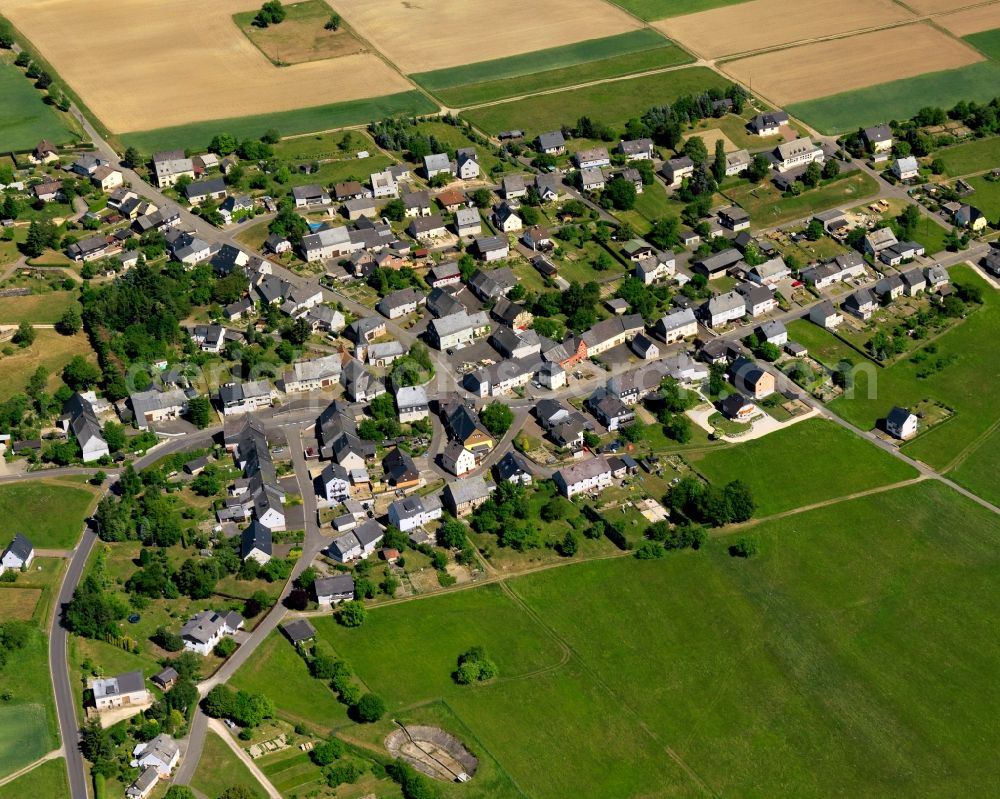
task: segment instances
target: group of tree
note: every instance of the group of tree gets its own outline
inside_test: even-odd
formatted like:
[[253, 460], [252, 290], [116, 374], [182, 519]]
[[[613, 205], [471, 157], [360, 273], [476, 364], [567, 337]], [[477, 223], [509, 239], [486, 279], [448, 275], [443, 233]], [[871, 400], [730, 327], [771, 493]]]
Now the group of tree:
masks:
[[716, 527], [732, 523], [744, 522], [752, 518], [755, 508], [755, 504], [750, 489], [742, 480], [736, 479], [720, 487], [705, 483], [693, 477], [684, 477], [670, 489], [666, 497], [666, 503], [671, 511], [671, 518], [677, 523], [707, 524]]
[[573, 281], [564, 292], [546, 292], [539, 295], [534, 301], [532, 310], [537, 316], [548, 317], [564, 314], [567, 318], [568, 325], [576, 332], [582, 332], [590, 328], [597, 320], [597, 307], [600, 301], [600, 285], [593, 281], [583, 284]]
[[494, 661], [489, 658], [483, 646], [475, 646], [460, 655], [457, 660], [457, 667], [452, 676], [455, 682], [460, 685], [467, 685], [486, 682], [498, 676], [498, 669]]
[[237, 691], [223, 684], [216, 686], [209, 691], [202, 703], [202, 707], [206, 714], [213, 718], [229, 718], [239, 726], [251, 729], [260, 725], [265, 720], [274, 716], [274, 706], [271, 700], [266, 696], [242, 690]]
[[474, 530], [478, 533], [497, 536], [498, 544], [503, 547], [509, 547], [518, 551], [523, 551], [541, 546], [539, 531], [530, 516], [526, 500], [526, 489], [520, 484], [507, 481], [500, 481], [489, 499], [474, 511], [471, 522]]
[[658, 393], [649, 403], [656, 409], [657, 421], [661, 424], [664, 434], [669, 438], [680, 443], [687, 443], [691, 437], [691, 421], [684, 412], [698, 403], [697, 396], [683, 388], [676, 379], [668, 376], [662, 380]]
[[271, 25], [280, 23], [287, 17], [287, 12], [281, 4], [280, 0], [267, 0], [263, 4], [258, 12], [254, 17], [253, 24], [258, 27], [265, 28]]

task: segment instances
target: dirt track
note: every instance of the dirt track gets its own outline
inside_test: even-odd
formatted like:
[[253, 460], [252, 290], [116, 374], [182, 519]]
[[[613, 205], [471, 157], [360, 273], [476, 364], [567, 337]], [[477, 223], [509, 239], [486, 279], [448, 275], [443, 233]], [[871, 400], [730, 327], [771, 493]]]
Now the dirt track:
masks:
[[958, 36], [963, 36], [988, 30], [1000, 28], [1000, 2], [989, 5], [975, 7], [940, 16], [935, 20], [939, 25]]

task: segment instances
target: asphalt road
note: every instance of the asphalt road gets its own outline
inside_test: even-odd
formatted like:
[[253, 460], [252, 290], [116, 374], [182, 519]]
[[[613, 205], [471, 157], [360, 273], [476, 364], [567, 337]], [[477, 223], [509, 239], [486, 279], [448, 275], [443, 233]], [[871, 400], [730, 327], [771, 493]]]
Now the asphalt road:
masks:
[[88, 799], [88, 784], [83, 757], [79, 749], [80, 729], [75, 710], [75, 695], [79, 688], [74, 686], [69, 676], [68, 663], [68, 631], [61, 625], [61, 610], [71, 599], [74, 591], [82, 577], [87, 561], [97, 539], [97, 533], [87, 527], [65, 574], [53, 614], [49, 638], [49, 668], [53, 686], [60, 732], [64, 748], [72, 799]]

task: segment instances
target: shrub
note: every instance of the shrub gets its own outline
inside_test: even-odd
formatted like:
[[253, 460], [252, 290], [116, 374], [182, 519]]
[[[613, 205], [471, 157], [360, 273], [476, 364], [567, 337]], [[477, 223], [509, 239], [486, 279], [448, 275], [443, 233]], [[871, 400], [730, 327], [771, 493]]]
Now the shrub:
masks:
[[366, 693], [360, 699], [354, 707], [354, 713], [358, 721], [365, 723], [372, 723], [381, 719], [385, 714], [387, 710], [385, 703], [378, 695], [371, 693]]

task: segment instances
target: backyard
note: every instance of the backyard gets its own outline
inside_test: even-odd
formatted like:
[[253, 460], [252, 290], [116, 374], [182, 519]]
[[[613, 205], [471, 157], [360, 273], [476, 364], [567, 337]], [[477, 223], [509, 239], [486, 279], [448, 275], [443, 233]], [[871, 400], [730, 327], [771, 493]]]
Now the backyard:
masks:
[[814, 189], [806, 190], [796, 196], [786, 197], [769, 181], [762, 185], [745, 182], [731, 188], [723, 189], [722, 193], [732, 202], [744, 208], [750, 215], [755, 226], [768, 227], [779, 225], [793, 220], [811, 217], [814, 213], [840, 205], [852, 204], [879, 191], [875, 179], [861, 171], [842, 175]]
[[[36, 548], [71, 549], [75, 547], [82, 533], [84, 520], [96, 503], [96, 491], [88, 486], [79, 484], [75, 485], [53, 480], [33, 480], [0, 486], [0, 518], [4, 519], [4, 529], [20, 532], [26, 536]], [[39, 512], [44, 507], [45, 513]]]

